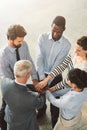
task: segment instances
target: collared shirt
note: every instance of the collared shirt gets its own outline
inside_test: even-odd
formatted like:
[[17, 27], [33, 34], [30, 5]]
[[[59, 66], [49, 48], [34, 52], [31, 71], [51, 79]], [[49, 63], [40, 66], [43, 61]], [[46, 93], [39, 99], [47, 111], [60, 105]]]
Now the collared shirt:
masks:
[[51, 93], [50, 91], [46, 91], [46, 96], [49, 101], [55, 106], [60, 108], [60, 113], [62, 116], [63, 117], [66, 119], [71, 119], [77, 115], [78, 115], [84, 102], [87, 98], [87, 88], [86, 88], [81, 92], [77, 92], [72, 90], [72, 89], [64, 95], [61, 97], [59, 98], [61, 99], [56, 99]]
[[25, 86], [26, 88], [26, 84], [20, 83], [15, 80], [15, 83], [20, 84], [18, 85]]
[[48, 74], [53, 70], [56, 66], [61, 64], [65, 58], [69, 51], [71, 46], [70, 42], [63, 36], [57, 41], [54, 41], [52, 38], [51, 33], [45, 33], [41, 35], [39, 39], [38, 44], [39, 48], [38, 48], [37, 63], [37, 69], [39, 76], [40, 80], [44, 79], [45, 77], [45, 73]]
[[[2, 76], [2, 75], [8, 78], [14, 79], [13, 69], [14, 67], [15, 62], [17, 61], [16, 57], [16, 53], [15, 49], [17, 48], [13, 48], [8, 45], [6, 46], [0, 50], [0, 76]], [[36, 71], [35, 66], [31, 57], [28, 47], [27, 43], [24, 41], [22, 45], [19, 49], [19, 53], [21, 61], [22, 60], [30, 60], [32, 63], [32, 74], [31, 72], [32, 79], [37, 79], [37, 75]]]

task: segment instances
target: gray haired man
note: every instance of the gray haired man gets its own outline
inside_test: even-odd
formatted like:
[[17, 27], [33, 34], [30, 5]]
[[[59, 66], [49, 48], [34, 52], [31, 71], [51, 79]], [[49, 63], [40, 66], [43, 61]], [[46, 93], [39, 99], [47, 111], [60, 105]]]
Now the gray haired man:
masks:
[[14, 66], [14, 74], [15, 80], [10, 79], [6, 78], [3, 78], [1, 84], [2, 95], [6, 104], [5, 113], [5, 120], [7, 123], [7, 129], [10, 130], [39, 130], [39, 129], [36, 116], [36, 109], [41, 108], [43, 106], [44, 102], [44, 97], [40, 95], [36, 92], [32, 92], [29, 88], [27, 89], [26, 83], [29, 78], [31, 74], [32, 69], [32, 65], [30, 61], [28, 60], [20, 60], [16, 62]]

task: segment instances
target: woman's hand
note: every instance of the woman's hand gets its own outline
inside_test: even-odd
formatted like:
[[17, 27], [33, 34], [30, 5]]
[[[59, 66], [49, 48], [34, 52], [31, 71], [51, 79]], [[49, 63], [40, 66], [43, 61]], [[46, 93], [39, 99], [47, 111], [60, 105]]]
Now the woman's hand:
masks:
[[56, 91], [56, 87], [54, 86], [48, 89], [50, 90], [48, 91], [52, 92]]

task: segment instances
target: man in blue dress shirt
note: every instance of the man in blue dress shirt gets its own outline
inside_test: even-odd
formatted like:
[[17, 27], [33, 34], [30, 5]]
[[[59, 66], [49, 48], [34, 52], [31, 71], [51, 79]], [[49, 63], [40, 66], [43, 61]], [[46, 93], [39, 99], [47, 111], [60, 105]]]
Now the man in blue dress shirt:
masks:
[[[35, 86], [38, 82], [37, 73], [35, 67], [35, 66], [31, 57], [27, 43], [24, 41], [24, 37], [25, 37], [27, 33], [23, 26], [19, 25], [11, 25], [8, 29], [7, 33], [8, 45], [7, 45], [0, 50], [0, 76], [2, 76], [12, 79], [14, 79], [14, 75], [13, 71], [14, 65], [17, 60], [30, 60], [32, 64], [32, 70], [31, 75], [33, 83]], [[2, 123], [2, 130], [6, 130], [6, 126], [5, 123]], [[18, 59], [16, 55], [16, 51], [18, 48], [19, 55], [19, 59]], [[1, 110], [3, 109], [3, 111], [5, 106], [3, 103], [2, 107], [3, 106]]]
[[28, 45], [24, 40], [24, 36], [25, 37], [27, 33], [23, 26], [19, 25], [11, 25], [8, 29], [7, 33], [8, 45], [4, 46], [6, 47], [1, 48], [0, 53], [0, 75], [2, 75], [8, 78], [13, 79], [14, 79], [13, 69], [14, 65], [17, 60], [16, 55], [16, 49], [18, 48], [19, 53], [20, 57], [20, 59], [29, 60], [31, 61], [32, 65], [32, 72], [31, 74], [33, 83], [34, 83], [35, 86], [37, 82], [37, 75], [36, 71], [35, 66], [31, 57]]
[[[66, 21], [64, 17], [62, 16], [56, 16], [53, 21], [51, 27], [51, 32], [46, 33], [42, 34], [39, 38], [38, 43], [39, 48], [37, 58], [37, 69], [39, 77], [39, 79], [40, 81], [44, 79], [54, 68], [62, 63], [67, 55], [70, 49], [71, 45], [69, 41], [63, 36], [63, 32], [65, 31], [65, 27]], [[57, 108], [53, 106], [51, 106], [51, 112], [52, 122], [52, 126], [53, 128], [58, 118], [59, 112], [58, 108]], [[62, 80], [62, 78], [60, 74], [59, 76], [51, 80], [48, 85], [50, 86], [48, 87], [51, 87], [58, 83], [58, 82]], [[46, 105], [47, 104], [45, 104], [43, 109], [40, 109], [39, 114], [40, 115], [42, 115], [42, 113], [45, 113]], [[39, 86], [39, 85], [40, 84], [36, 85]]]

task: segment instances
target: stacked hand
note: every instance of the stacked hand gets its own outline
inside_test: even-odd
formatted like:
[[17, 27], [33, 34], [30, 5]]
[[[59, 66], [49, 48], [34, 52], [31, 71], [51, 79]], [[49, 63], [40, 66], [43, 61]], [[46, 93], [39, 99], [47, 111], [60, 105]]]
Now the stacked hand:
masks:
[[48, 88], [47, 83], [44, 82], [44, 80], [40, 82], [38, 82], [35, 86], [36, 90], [40, 93], [45, 93], [45, 92]]

